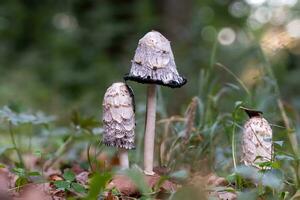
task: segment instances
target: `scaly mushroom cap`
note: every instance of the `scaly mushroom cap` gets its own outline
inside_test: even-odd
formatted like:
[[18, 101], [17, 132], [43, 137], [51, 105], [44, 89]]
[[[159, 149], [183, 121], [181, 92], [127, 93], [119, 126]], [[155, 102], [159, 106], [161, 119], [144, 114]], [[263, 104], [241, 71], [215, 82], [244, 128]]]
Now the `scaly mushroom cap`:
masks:
[[110, 87], [108, 88], [105, 94], [103, 102], [103, 114], [104, 134], [103, 141], [106, 145], [111, 146], [127, 149], [131, 149], [135, 148], [134, 142], [135, 136], [135, 131], [134, 133], [135, 125], [135, 117], [132, 92], [126, 84], [122, 83], [115, 83]]
[[256, 115], [252, 117], [250, 115], [250, 119], [245, 123], [243, 131], [242, 142], [242, 148], [243, 152], [242, 159], [245, 165], [250, 165], [258, 167], [258, 163], [264, 162], [273, 160], [272, 159], [273, 148], [272, 145], [272, 130], [269, 124], [266, 119], [259, 115]]
[[180, 87], [184, 85], [187, 81], [185, 78], [180, 76], [177, 71], [175, 62], [170, 43], [163, 35], [156, 31], [152, 31], [147, 33], [144, 37], [140, 39], [132, 63], [131, 69], [129, 74], [125, 75], [124, 80], [130, 80], [142, 83], [149, 83], [162, 85], [174, 88]]

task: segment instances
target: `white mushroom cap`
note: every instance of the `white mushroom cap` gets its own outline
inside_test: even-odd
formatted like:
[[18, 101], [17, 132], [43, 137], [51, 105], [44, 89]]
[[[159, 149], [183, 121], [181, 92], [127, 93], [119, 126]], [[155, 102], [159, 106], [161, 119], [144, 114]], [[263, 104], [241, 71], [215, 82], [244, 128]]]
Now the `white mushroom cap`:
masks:
[[160, 33], [156, 31], [152, 31], [147, 33], [144, 37], [140, 39], [133, 59], [131, 69], [129, 74], [125, 76], [125, 80], [131, 80], [136, 81], [142, 83], [151, 83], [156, 84], [163, 85], [174, 88], [183, 86], [187, 82], [185, 78], [180, 76], [177, 71], [175, 62], [172, 50], [169, 41]]
[[242, 158], [243, 162], [247, 165], [258, 166], [258, 163], [262, 162], [271, 161], [272, 159], [273, 148], [272, 143], [272, 130], [269, 124], [266, 119], [261, 116], [262, 112], [248, 109], [243, 109], [246, 111], [250, 118], [245, 124], [244, 126], [242, 140], [242, 152], [243, 150]]
[[115, 83], [108, 88], [104, 96], [103, 103], [103, 114], [104, 134], [103, 141], [106, 145], [111, 146], [127, 149], [134, 149], [135, 131], [134, 133], [135, 125], [135, 119], [134, 106], [132, 92], [128, 86], [124, 83], [119, 83]]

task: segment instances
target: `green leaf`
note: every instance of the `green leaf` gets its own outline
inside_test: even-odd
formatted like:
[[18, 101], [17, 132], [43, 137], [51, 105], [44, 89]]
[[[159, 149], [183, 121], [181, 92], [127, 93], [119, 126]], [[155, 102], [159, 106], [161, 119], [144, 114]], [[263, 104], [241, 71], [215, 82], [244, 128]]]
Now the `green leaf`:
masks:
[[180, 170], [175, 172], [174, 172], [170, 174], [170, 177], [173, 178], [177, 179], [182, 180], [186, 179], [188, 176], [188, 172], [185, 170]]
[[235, 110], [239, 109], [243, 104], [243, 102], [241, 101], [236, 101], [235, 104], [234, 108], [235, 106]]
[[273, 143], [280, 146], [281, 148], [283, 146], [284, 142], [285, 141], [273, 141]]
[[251, 190], [248, 190], [244, 192], [238, 193], [238, 199], [241, 200], [257, 200], [258, 198], [258, 191], [255, 189]]
[[279, 169], [280, 167], [280, 163], [275, 161], [276, 162], [269, 161], [264, 162], [257, 163], [260, 167], [264, 168], [271, 167], [275, 169]]
[[21, 168], [13, 168], [12, 171], [13, 173], [20, 177], [26, 177], [26, 173], [25, 169]]
[[106, 172], [102, 174], [97, 173], [93, 175], [91, 179], [89, 192], [87, 198], [86, 196], [85, 200], [93, 200], [98, 198], [98, 195], [101, 195], [103, 192], [106, 186], [106, 185], [111, 178], [112, 178], [112, 174], [108, 172]]
[[5, 165], [0, 163], [0, 168], [5, 168], [6, 166]]
[[38, 172], [30, 172], [29, 171], [28, 176], [40, 176], [42, 175]]
[[0, 155], [1, 155], [7, 151], [15, 148], [11, 147], [0, 147]]
[[77, 183], [73, 182], [75, 183], [71, 183], [71, 188], [75, 190], [74, 191], [78, 192], [79, 193], [85, 193], [86, 192], [86, 188], [85, 190], [84, 186], [80, 185], [82, 184]]
[[263, 174], [262, 183], [265, 186], [267, 186], [275, 190], [279, 190], [282, 189], [284, 183], [283, 178], [284, 177], [282, 172], [278, 170], [269, 170]]
[[226, 178], [226, 180], [230, 183], [232, 183], [236, 181], [237, 175], [236, 173], [231, 173], [233, 174], [229, 174]]
[[42, 151], [40, 150], [36, 150], [33, 154], [38, 157], [42, 157]]
[[286, 200], [288, 198], [289, 194], [289, 192], [287, 191], [283, 192], [281, 192], [280, 196], [280, 200]]
[[259, 173], [258, 169], [255, 168], [250, 166], [240, 165], [242, 166], [237, 166], [236, 170], [235, 168], [235, 172], [238, 176], [239, 175], [244, 178], [249, 179], [250, 179], [256, 182], [260, 179], [261, 175]]
[[19, 177], [16, 181], [15, 185], [17, 186], [15, 187], [20, 187], [28, 183], [28, 182], [27, 178], [23, 177]]
[[64, 190], [70, 189], [70, 182], [61, 180], [57, 180], [59, 181], [55, 181], [54, 184], [57, 189]]
[[282, 160], [291, 161], [295, 160], [295, 158], [291, 156], [282, 154], [279, 155], [279, 154], [274, 157], [278, 160]]
[[75, 175], [72, 171], [68, 170], [66, 171], [65, 171], [63, 175], [64, 179], [71, 182], [75, 180]]

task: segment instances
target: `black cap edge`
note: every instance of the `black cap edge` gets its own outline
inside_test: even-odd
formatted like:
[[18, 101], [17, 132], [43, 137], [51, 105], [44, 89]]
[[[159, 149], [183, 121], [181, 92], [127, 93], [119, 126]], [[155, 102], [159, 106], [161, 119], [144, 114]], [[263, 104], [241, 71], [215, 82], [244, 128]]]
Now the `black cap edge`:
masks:
[[115, 145], [107, 142], [103, 142], [106, 146], [115, 147], [116, 148], [120, 148], [129, 150], [133, 150], [137, 148], [134, 146], [130, 148], [131, 147], [127, 148], [122, 146]]
[[166, 86], [172, 88], [179, 88], [186, 84], [187, 83], [187, 79], [183, 77], [182, 76], [183, 80], [182, 83], [179, 83], [175, 81], [172, 81], [167, 84], [160, 80], [154, 80], [137, 76], [132, 76], [128, 74], [127, 73], [124, 77], [125, 82], [126, 81], [128, 80], [133, 81], [144, 84], [156, 84]]
[[244, 110], [247, 114], [249, 117], [250, 118], [254, 117], [258, 117], [262, 115], [263, 113], [263, 112], [258, 110], [246, 108], [247, 107], [240, 107], [240, 109]]

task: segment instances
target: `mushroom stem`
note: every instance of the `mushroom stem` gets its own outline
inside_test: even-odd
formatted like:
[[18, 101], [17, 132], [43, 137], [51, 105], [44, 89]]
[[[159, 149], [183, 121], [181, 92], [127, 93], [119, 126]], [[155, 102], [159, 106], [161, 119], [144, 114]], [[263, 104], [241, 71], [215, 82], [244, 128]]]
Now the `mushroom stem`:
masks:
[[147, 106], [146, 123], [144, 141], [144, 173], [147, 175], [154, 175], [153, 168], [154, 145], [155, 134], [155, 130], [156, 110], [156, 85], [154, 84], [150, 84], [148, 85], [147, 98]]
[[129, 162], [128, 155], [128, 151], [127, 149], [119, 148], [118, 153], [120, 164], [121, 168], [125, 169], [129, 168]]

